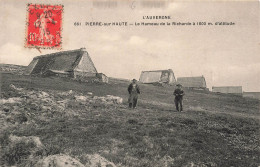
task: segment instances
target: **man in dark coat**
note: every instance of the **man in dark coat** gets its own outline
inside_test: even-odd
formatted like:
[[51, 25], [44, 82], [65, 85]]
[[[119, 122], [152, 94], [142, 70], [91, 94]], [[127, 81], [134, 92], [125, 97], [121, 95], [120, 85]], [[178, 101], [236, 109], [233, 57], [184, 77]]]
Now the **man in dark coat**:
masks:
[[175, 102], [176, 110], [181, 112], [182, 110], [183, 112], [183, 105], [182, 101], [183, 101], [184, 92], [182, 88], [182, 85], [178, 84], [177, 83], [176, 88], [174, 92], [175, 98]]
[[129, 104], [129, 108], [136, 108], [138, 98], [138, 94], [140, 94], [140, 89], [138, 85], [137, 84], [137, 80], [135, 79], [133, 79], [132, 82], [128, 87], [129, 98], [128, 100]]

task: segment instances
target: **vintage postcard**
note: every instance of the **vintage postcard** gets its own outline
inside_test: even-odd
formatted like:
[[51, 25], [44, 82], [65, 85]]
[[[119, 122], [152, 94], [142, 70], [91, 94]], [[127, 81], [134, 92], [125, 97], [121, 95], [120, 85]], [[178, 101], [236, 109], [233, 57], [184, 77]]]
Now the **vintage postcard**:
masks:
[[219, 0], [213, 1], [131, 0], [54, 0], [50, 1], [32, 0], [0, 0], [0, 162], [0, 166], [39, 167], [159, 167], [260, 167], [260, 158], [260, 28], [259, 1], [235, 1]]

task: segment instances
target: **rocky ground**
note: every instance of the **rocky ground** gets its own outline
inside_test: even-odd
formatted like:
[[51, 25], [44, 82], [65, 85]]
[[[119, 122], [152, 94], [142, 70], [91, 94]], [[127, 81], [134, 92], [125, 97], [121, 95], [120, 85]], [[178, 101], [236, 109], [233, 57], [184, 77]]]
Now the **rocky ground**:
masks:
[[187, 91], [184, 99], [185, 111], [181, 113], [175, 111], [171, 97], [171, 87], [164, 87], [140, 85], [142, 92], [137, 110], [127, 109], [127, 99], [126, 88], [129, 83], [113, 81], [109, 84], [102, 84], [98, 85], [74, 82], [60, 79], [36, 78], [6, 75], [2, 87], [0, 102], [0, 142], [1, 146], [0, 153], [0, 166], [37, 166], [41, 167], [56, 166], [115, 167], [142, 167], [199, 166], [259, 166], [260, 162], [259, 156], [260, 152], [259, 131], [259, 101], [235, 96], [230, 96], [197, 91]]
[[[10, 85], [11, 91], [2, 95], [8, 97], [11, 93], [11, 97], [0, 99], [0, 120], [1, 134], [5, 134], [6, 130], [15, 127], [32, 125], [37, 127], [39, 126], [38, 121], [48, 122], [55, 116], [61, 116], [68, 117], [79, 116], [82, 114], [73, 109], [73, 105], [83, 105], [85, 110], [89, 110], [89, 108], [104, 107], [115, 107], [123, 102], [122, 98], [110, 95], [104, 96], [94, 96], [93, 93], [89, 92], [85, 95], [79, 94], [71, 90], [66, 92], [51, 91], [47, 93], [48, 92], [37, 90], [29, 90], [25, 88], [19, 88], [12, 84]], [[46, 167], [53, 166], [57, 167], [70, 166], [89, 166], [93, 167], [100, 166], [104, 167], [109, 166], [113, 167], [115, 165], [107, 160], [103, 157], [97, 154], [90, 155], [86, 154], [84, 158], [88, 161], [84, 165], [77, 160], [67, 155], [60, 154], [50, 155], [46, 152], [46, 147], [41, 142], [40, 138], [35, 136], [16, 136], [11, 134], [2, 138], [4, 144], [2, 152], [3, 153], [2, 165], [18, 165]]]

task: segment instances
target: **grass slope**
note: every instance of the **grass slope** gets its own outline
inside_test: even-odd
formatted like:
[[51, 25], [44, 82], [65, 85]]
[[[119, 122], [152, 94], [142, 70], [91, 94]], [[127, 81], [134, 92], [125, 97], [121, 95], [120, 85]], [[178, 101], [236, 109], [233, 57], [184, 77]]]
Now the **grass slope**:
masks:
[[9, 85], [13, 84], [18, 87], [41, 90], [48, 92], [61, 92], [72, 90], [79, 93], [86, 94], [91, 91], [96, 96], [110, 95], [121, 96], [125, 102], [121, 105], [107, 107], [99, 106], [87, 107], [79, 103], [69, 105], [67, 109], [81, 114], [73, 116], [61, 115], [55, 112], [46, 120], [40, 119], [40, 115], [34, 118], [37, 123], [37, 126], [33, 124], [23, 124], [6, 129], [4, 133], [20, 136], [38, 136], [44, 144], [51, 148], [50, 152], [57, 153], [66, 153], [78, 158], [84, 163], [84, 154], [98, 153], [119, 166], [131, 166], [135, 167], [152, 166], [206, 166], [259, 166], [260, 162], [259, 121], [260, 117], [259, 112], [259, 101], [238, 96], [232, 95], [217, 94], [209, 92], [191, 91], [185, 89], [184, 108], [185, 112], [180, 113], [175, 111], [173, 103], [173, 87], [162, 87], [140, 84], [141, 92], [138, 109], [134, 110], [127, 109], [127, 87], [129, 83], [125, 81], [113, 79], [107, 84], [82, 83], [60, 78], [43, 78], [6, 74], [2, 74], [1, 79], [1, 97], [6, 98], [20, 96], [11, 91]]

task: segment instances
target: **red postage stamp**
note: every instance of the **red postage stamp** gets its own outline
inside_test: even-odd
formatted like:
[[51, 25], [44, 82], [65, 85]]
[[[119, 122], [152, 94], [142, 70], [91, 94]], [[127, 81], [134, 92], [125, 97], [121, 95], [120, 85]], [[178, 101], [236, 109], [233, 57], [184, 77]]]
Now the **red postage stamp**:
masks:
[[61, 34], [62, 28], [63, 5], [58, 5], [32, 4], [28, 4], [27, 11], [28, 12], [27, 23], [26, 40], [25, 47], [48, 48], [54, 48], [61, 49], [62, 38]]

